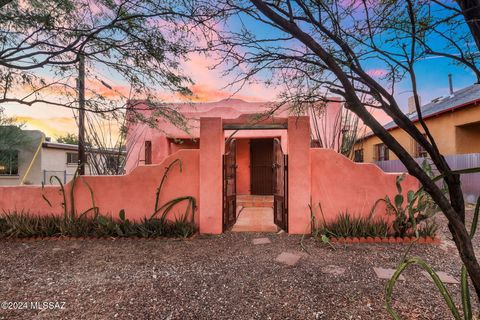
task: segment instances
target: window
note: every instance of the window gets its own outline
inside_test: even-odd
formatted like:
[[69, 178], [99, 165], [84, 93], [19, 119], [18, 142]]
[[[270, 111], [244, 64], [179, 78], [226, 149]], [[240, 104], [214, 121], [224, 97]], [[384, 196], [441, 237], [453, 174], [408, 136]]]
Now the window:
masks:
[[0, 150], [0, 175], [18, 175], [18, 150]]
[[145, 141], [145, 165], [152, 164], [152, 145], [151, 141]]
[[[414, 139], [414, 156], [417, 158], [421, 157], [423, 158], [427, 157], [427, 153], [425, 149], [416, 141]], [[424, 137], [427, 138], [426, 135], [427, 134], [423, 134]]]
[[78, 165], [79, 163], [78, 153], [68, 152], [67, 153], [67, 164], [72, 165]]
[[359, 149], [354, 151], [354, 161], [357, 162], [364, 162], [364, 154], [363, 149]]
[[389, 160], [389, 150], [387, 146], [385, 144], [381, 143], [382, 144], [376, 144], [374, 147], [375, 160], [378, 161], [384, 161]]

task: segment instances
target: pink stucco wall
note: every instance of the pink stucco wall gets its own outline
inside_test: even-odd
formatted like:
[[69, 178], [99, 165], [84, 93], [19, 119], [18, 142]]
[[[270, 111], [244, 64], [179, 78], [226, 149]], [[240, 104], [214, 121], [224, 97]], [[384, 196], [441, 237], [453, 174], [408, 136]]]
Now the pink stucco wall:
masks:
[[[75, 187], [75, 206], [78, 212], [82, 212], [92, 206], [90, 193], [83, 181], [87, 182], [93, 190], [96, 207], [100, 207], [100, 212], [104, 214], [111, 214], [116, 217], [121, 209], [125, 210], [127, 218], [135, 220], [150, 216], [154, 209], [155, 193], [166, 167], [177, 158], [183, 162], [183, 169], [181, 173], [177, 164], [171, 170], [162, 190], [160, 198], [160, 205], [171, 199], [182, 196], [192, 196], [199, 200], [199, 150], [181, 150], [165, 159], [159, 164], [138, 167], [129, 174], [124, 176], [86, 176], [78, 178]], [[42, 190], [40, 186], [13, 186], [11, 187], [0, 187], [0, 209], [8, 211], [15, 210], [26, 210], [33, 214], [47, 215], [52, 213], [59, 214], [63, 212], [60, 206], [62, 199], [57, 186], [45, 186], [45, 195], [53, 203], [51, 208], [42, 198]], [[178, 214], [184, 214], [186, 203], [176, 206], [169, 218], [173, 218]], [[67, 195], [69, 194], [71, 183], [66, 185]], [[194, 220], [198, 223], [198, 209]]]
[[310, 136], [309, 117], [288, 117], [288, 149], [287, 147], [288, 156], [288, 232], [296, 234], [306, 234], [310, 233], [310, 214], [309, 209], [311, 189], [311, 184], [310, 175], [311, 169], [310, 152]]
[[[249, 160], [249, 138], [276, 137], [281, 138], [282, 148], [288, 155], [288, 232], [296, 234], [309, 233], [311, 225], [309, 203], [314, 207], [317, 219], [321, 219], [318, 204], [321, 203], [326, 220], [331, 221], [340, 213], [347, 211], [354, 215], [367, 215], [375, 201], [388, 195], [392, 198], [396, 193], [395, 180], [398, 174], [385, 173], [374, 164], [355, 163], [330, 149], [310, 149], [310, 120], [307, 116], [272, 119], [278, 123], [288, 123], [288, 130], [247, 130], [238, 132], [238, 159], [237, 185], [238, 195], [250, 190]], [[225, 150], [225, 137], [230, 136], [230, 132], [225, 132], [222, 126], [230, 120], [217, 117], [202, 117], [200, 123], [199, 149], [178, 150], [181, 146], [174, 146], [165, 135], [158, 145], [153, 144], [152, 156], [159, 164], [135, 166], [126, 176], [85, 176], [78, 179], [75, 189], [76, 210], [81, 212], [91, 207], [90, 193], [84, 182], [88, 183], [94, 191], [95, 202], [102, 213], [117, 216], [121, 209], [125, 209], [127, 218], [134, 220], [150, 216], [154, 210], [155, 193], [166, 167], [177, 158], [183, 161], [183, 172], [176, 165], [170, 173], [161, 195], [160, 204], [179, 196], [194, 196], [199, 203], [195, 218], [201, 233], [222, 234], [222, 185], [222, 156]], [[61, 214], [61, 197], [56, 186], [46, 187], [44, 192], [54, 206], [50, 208], [42, 198], [42, 190], [40, 186], [20, 186], [18, 187], [0, 187], [0, 210], [26, 210], [33, 214]], [[404, 192], [418, 189], [418, 181], [409, 176], [403, 181]], [[187, 203], [175, 208], [172, 214], [183, 213]], [[176, 150], [172, 155], [165, 155], [162, 150], [172, 152], [172, 148]], [[196, 148], [196, 141], [184, 146]], [[380, 206], [377, 214], [385, 214]], [[66, 185], [67, 194], [72, 184]], [[151, 140], [159, 136], [151, 135]], [[164, 158], [160, 159], [160, 153]]]
[[200, 200], [200, 210], [202, 213], [200, 216], [200, 233], [219, 234], [223, 232], [223, 218], [222, 214], [223, 210], [223, 183], [222, 156], [225, 150], [223, 133], [222, 118], [202, 118], [201, 125], [200, 148]]
[[[317, 220], [321, 218], [319, 207], [320, 202], [327, 222], [334, 220], [338, 214], [347, 211], [353, 215], [365, 216], [369, 214], [374, 202], [380, 198], [384, 198], [386, 194], [393, 199], [397, 192], [396, 187], [396, 177], [400, 174], [392, 173], [385, 173], [379, 167], [374, 164], [368, 163], [355, 163], [342, 155], [328, 149], [311, 149], [310, 153], [311, 161], [311, 189], [312, 207], [314, 207]], [[402, 183], [402, 187], [405, 194], [409, 190], [416, 190], [420, 187], [418, 182], [413, 176], [407, 176]], [[379, 206], [375, 214], [380, 215], [385, 214], [385, 206]]]
[[[217, 117], [222, 119], [224, 123], [251, 123], [253, 118], [260, 113], [272, 110], [275, 104], [271, 102], [248, 102], [238, 99], [226, 99], [217, 102], [199, 103], [174, 103], [164, 104], [169, 108], [174, 109], [183, 114], [187, 121], [188, 130], [186, 131], [176, 126], [170, 122], [160, 117], [156, 117], [156, 126], [152, 127], [140, 122], [132, 122], [128, 124], [127, 139], [127, 146], [128, 154], [125, 169], [127, 174], [140, 165], [144, 165], [145, 152], [144, 147], [146, 141], [152, 141], [152, 149], [153, 163], [158, 163], [178, 149], [191, 148], [198, 148], [198, 144], [176, 144], [172, 142], [172, 138], [183, 139], [200, 139], [200, 118]], [[326, 111], [321, 113], [322, 121], [318, 122], [322, 139], [330, 139], [330, 132], [335, 126], [335, 122], [341, 112], [341, 103], [333, 100], [327, 104]], [[267, 138], [280, 137], [283, 150], [287, 151], [287, 130], [241, 130], [234, 133], [235, 138]], [[272, 118], [263, 122], [273, 123], [275, 118], [285, 120], [292, 112], [287, 104], [276, 110]], [[141, 102], [135, 102], [133, 108], [148, 119], [153, 111]], [[233, 131], [225, 130], [224, 134], [225, 138], [229, 138]]]

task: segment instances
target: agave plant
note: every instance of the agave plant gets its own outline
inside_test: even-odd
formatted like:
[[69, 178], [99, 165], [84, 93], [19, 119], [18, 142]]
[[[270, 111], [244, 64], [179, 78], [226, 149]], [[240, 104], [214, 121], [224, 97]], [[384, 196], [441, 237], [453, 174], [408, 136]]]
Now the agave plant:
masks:
[[314, 236], [319, 237], [364, 237], [383, 237], [387, 236], [388, 228], [388, 223], [385, 219], [378, 217], [374, 217], [373, 212], [372, 212], [366, 217], [351, 215], [348, 211], [342, 212], [338, 215], [334, 221], [327, 223], [324, 217], [323, 211], [320, 204], [319, 205], [322, 220], [322, 224], [317, 223], [312, 211], [312, 232]]
[[[168, 201], [164, 204], [160, 206], [159, 204], [159, 200], [162, 188], [167, 178], [168, 174], [173, 167], [178, 164], [180, 172], [182, 172], [182, 163], [180, 159], [174, 159], [166, 168], [156, 192], [154, 211], [150, 217], [151, 220], [157, 218], [164, 222], [166, 219], [169, 212], [178, 204], [185, 201], [188, 203], [184, 214], [181, 219], [183, 219], [185, 223], [187, 218], [193, 222], [195, 210], [196, 210], [196, 199], [191, 196], [185, 196], [172, 199]], [[161, 216], [158, 218], [159, 214]]]

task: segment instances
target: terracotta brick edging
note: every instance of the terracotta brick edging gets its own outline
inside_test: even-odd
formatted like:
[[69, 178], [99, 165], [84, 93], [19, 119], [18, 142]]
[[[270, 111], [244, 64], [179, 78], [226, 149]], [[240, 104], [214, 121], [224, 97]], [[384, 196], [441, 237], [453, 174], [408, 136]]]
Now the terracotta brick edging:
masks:
[[402, 244], [409, 244], [415, 242], [421, 244], [440, 244], [440, 238], [436, 236], [434, 237], [419, 237], [418, 239], [415, 237], [382, 237], [384, 238], [376, 237], [348, 237], [346, 238], [342, 237], [338, 238], [334, 237], [329, 238], [331, 243], [349, 244], [366, 243], [379, 243]]

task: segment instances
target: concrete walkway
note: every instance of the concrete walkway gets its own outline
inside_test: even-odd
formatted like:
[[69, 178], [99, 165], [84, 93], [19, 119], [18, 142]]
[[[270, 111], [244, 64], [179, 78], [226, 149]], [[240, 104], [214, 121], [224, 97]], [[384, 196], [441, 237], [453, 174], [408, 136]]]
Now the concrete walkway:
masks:
[[278, 232], [278, 227], [274, 224], [273, 213], [273, 209], [268, 207], [246, 207], [241, 210], [236, 222], [230, 231], [235, 232]]

